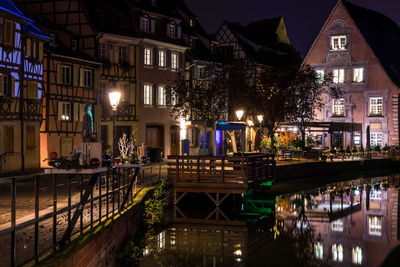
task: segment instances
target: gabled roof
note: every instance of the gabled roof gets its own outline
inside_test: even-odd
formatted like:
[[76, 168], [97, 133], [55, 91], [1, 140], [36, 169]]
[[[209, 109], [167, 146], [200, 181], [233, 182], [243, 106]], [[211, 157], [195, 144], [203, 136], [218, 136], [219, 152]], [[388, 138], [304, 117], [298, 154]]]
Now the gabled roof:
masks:
[[238, 23], [234, 23], [225, 21], [224, 23], [231, 31], [235, 36], [241, 47], [250, 58], [256, 63], [269, 66], [276, 66], [301, 62], [299, 54], [292, 45], [281, 43], [278, 41], [276, 33], [277, 28], [282, 17], [269, 19], [257, 21], [250, 23], [245, 27]]
[[31, 34], [44, 39], [49, 39], [49, 37], [43, 34], [43, 32], [35, 26], [33, 24], [33, 20], [24, 16], [22, 12], [16, 7], [12, 1], [8, 0], [0, 0], [0, 10], [7, 12], [22, 19], [23, 22], [22, 27], [25, 31], [30, 33]]
[[0, 10], [2, 10], [17, 16], [23, 19], [30, 21], [32, 21], [32, 20], [24, 16], [20, 10], [14, 5], [12, 1], [8, 0], [0, 0]]
[[400, 55], [399, 51], [400, 47], [400, 29], [398, 25], [389, 18], [384, 15], [369, 9], [364, 8], [356, 5], [344, 0], [342, 2], [371, 49], [394, 84], [400, 88]]
[[135, 37], [138, 35], [135, 29], [135, 19], [132, 15], [131, 9], [131, 5], [125, 0], [115, 0], [111, 1], [107, 0], [84, 0], [85, 9], [89, 17], [89, 19], [96, 31], [100, 32], [104, 32], [114, 34]]

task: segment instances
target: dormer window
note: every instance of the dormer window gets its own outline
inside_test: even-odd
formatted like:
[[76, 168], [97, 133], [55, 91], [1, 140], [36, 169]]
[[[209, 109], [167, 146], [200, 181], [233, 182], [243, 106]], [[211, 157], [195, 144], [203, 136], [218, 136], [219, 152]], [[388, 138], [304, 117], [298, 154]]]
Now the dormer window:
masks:
[[142, 17], [140, 20], [140, 29], [145, 32], [149, 32], [150, 30], [150, 20], [148, 18]]
[[77, 45], [78, 47], [77, 43], [77, 40], [75, 39], [71, 39], [71, 47], [73, 50], [77, 50]]
[[192, 18], [190, 18], [189, 23], [190, 27], [194, 27], [194, 19]]
[[173, 24], [168, 24], [167, 31], [168, 36], [173, 37], [171, 38], [176, 38], [176, 26]]
[[342, 36], [331, 36], [331, 50], [346, 50], [347, 48], [347, 39], [345, 35], [340, 35]]
[[49, 33], [50, 40], [49, 41], [49, 45], [52, 46], [56, 46], [56, 34], [54, 33]]

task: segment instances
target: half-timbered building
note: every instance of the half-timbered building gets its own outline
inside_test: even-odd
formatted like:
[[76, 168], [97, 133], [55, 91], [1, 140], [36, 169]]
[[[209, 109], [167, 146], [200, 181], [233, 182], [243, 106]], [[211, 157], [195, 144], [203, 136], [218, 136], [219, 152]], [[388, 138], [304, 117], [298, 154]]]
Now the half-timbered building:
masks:
[[126, 1], [120, 1], [112, 2], [103, 0], [99, 1], [88, 0], [80, 1], [76, 0], [64, 1], [41, 1], [17, 0], [19, 6], [24, 10], [42, 18], [54, 25], [74, 35], [77, 39], [71, 39], [69, 48], [73, 46], [86, 55], [79, 58], [85, 61], [87, 56], [102, 63], [99, 77], [91, 76], [94, 78], [92, 86], [94, 91], [87, 95], [89, 102], [95, 101], [91, 98], [96, 98], [101, 107], [101, 117], [101, 124], [97, 133], [98, 140], [102, 141], [104, 150], [111, 150], [113, 141], [112, 116], [108, 95], [109, 90], [117, 89], [122, 92], [121, 101], [118, 107], [116, 122], [117, 134], [116, 139], [124, 133], [128, 134], [138, 127], [138, 104], [139, 94], [137, 86], [137, 46], [140, 40], [136, 38], [135, 22], [131, 12], [132, 6]]
[[399, 107], [398, 102], [400, 90], [400, 57], [397, 51], [400, 44], [400, 27], [389, 18], [376, 12], [353, 4], [344, 0], [338, 2], [332, 11], [314, 42], [304, 61], [315, 69], [322, 79], [325, 73], [332, 73], [334, 86], [341, 88], [344, 94], [338, 99], [326, 94], [322, 111], [318, 113], [317, 120], [324, 122], [335, 122], [362, 123], [362, 134], [333, 132], [331, 136], [320, 135], [324, 146], [358, 146], [367, 144], [367, 128], [370, 127], [370, 146], [376, 146], [394, 145], [399, 143]]
[[88, 107], [93, 120], [92, 135], [94, 142], [97, 136], [101, 115], [101, 111], [98, 102], [98, 93], [100, 78], [100, 63], [79, 49], [77, 41], [78, 36], [56, 25], [42, 21], [40, 25], [43, 30], [51, 38], [45, 46], [44, 55], [44, 78], [45, 82], [43, 98], [43, 122], [41, 128], [41, 158], [42, 166], [46, 166], [48, 162], [46, 159], [54, 157], [67, 156], [72, 152], [73, 146], [77, 146], [78, 150], [83, 150], [82, 139], [83, 116]]
[[[301, 61], [299, 54], [290, 43], [283, 17], [261, 20], [252, 22], [245, 26], [238, 23], [229, 22], [225, 21], [216, 33], [216, 40], [219, 45], [220, 52], [225, 60], [233, 59], [242, 65], [247, 74], [249, 86], [256, 86], [257, 77], [261, 71], [269, 68], [280, 67], [290, 64], [300, 63]], [[234, 121], [238, 119], [235, 116], [235, 110], [240, 109], [244, 110], [243, 120], [255, 122], [257, 114], [256, 108], [242, 99], [231, 99], [231, 103], [229, 103], [229, 120]], [[246, 145], [243, 144], [247, 151], [255, 148], [254, 147], [255, 132], [253, 127], [248, 127], [246, 135]]]
[[39, 168], [40, 164], [39, 158], [40, 148], [39, 130], [42, 117], [43, 73], [43, 44], [48, 38], [37, 28], [33, 24], [32, 20], [24, 16], [20, 10], [10, 1], [0, 1], [0, 26], [2, 30], [0, 36], [0, 163], [0, 172], [10, 172], [33, 168]]

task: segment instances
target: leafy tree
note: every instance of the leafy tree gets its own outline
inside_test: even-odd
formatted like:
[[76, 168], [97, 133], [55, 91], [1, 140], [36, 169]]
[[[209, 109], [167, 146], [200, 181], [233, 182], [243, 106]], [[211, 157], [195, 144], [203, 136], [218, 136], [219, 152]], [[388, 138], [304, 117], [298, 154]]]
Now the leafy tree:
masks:
[[268, 131], [268, 135], [272, 140], [276, 130], [282, 122], [290, 122], [298, 127], [302, 138], [301, 146], [303, 150], [305, 146], [305, 134], [306, 128], [314, 119], [316, 114], [316, 110], [321, 109], [323, 105], [323, 93], [328, 92], [337, 98], [339, 94], [339, 90], [330, 86], [332, 79], [330, 74], [325, 75], [325, 79], [320, 79], [315, 71], [308, 65], [291, 65], [280, 68], [270, 69], [263, 70], [259, 76], [258, 81], [253, 100], [257, 105], [258, 110], [264, 115], [264, 124]]

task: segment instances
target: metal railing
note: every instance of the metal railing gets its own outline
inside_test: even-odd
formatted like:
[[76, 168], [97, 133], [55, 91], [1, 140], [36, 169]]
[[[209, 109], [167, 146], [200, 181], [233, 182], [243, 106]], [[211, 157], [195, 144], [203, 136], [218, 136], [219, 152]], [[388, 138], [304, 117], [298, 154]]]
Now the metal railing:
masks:
[[[134, 168], [115, 168], [114, 172], [110, 169], [97, 175], [81, 173], [67, 174], [44, 174], [19, 177], [0, 178], [0, 266], [19, 266], [33, 261], [37, 263], [51, 254], [59, 250], [67, 243], [106, 220], [121, 212], [125, 199], [127, 204], [133, 201], [135, 194], [142, 188], [158, 182], [165, 175], [160, 165], [142, 167], [138, 172], [138, 176], [134, 176]], [[71, 231], [67, 235], [69, 227]]]

